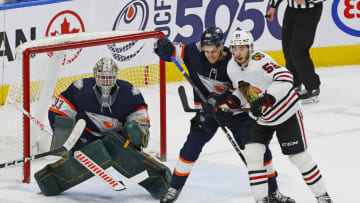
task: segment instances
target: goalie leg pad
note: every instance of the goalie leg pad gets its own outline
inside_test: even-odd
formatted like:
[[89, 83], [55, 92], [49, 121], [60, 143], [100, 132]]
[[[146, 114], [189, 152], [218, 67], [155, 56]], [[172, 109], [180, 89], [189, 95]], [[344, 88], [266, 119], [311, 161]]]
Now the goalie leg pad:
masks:
[[159, 162], [148, 155], [140, 151], [132, 145], [127, 145], [127, 147], [124, 147], [126, 139], [115, 132], [112, 131], [107, 133], [103, 139], [103, 142], [111, 157], [113, 161], [113, 167], [122, 174], [127, 177], [132, 177], [132, 176], [145, 170], [147, 170], [149, 174], [149, 178], [141, 182], [140, 185], [146, 189], [154, 198], [158, 199], [166, 193], [170, 183], [171, 177], [171, 172], [168, 167]]
[[[69, 153], [64, 154], [62, 159], [51, 164], [46, 165], [44, 168], [35, 173], [35, 178], [42, 193], [47, 196], [56, 195], [86, 180], [94, 175], [84, 167], [76, 160], [72, 156], [72, 152], [67, 152]], [[106, 169], [112, 165], [111, 158], [105, 147], [100, 139], [97, 140], [82, 148], [81, 151], [85, 153], [89, 157], [100, 166]]]

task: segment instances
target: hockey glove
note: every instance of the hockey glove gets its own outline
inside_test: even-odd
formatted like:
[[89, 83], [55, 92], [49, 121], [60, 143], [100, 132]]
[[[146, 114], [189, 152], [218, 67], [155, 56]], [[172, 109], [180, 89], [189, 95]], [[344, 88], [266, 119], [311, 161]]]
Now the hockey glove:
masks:
[[252, 101], [250, 110], [252, 114], [256, 117], [258, 117], [262, 115], [262, 107], [266, 107], [268, 106], [273, 107], [273, 105], [276, 101], [276, 99], [270, 94], [265, 93], [265, 94], [259, 97], [253, 102]]
[[234, 95], [230, 94], [225, 100], [225, 102], [215, 107], [214, 111], [217, 116], [220, 120], [224, 120], [232, 115], [231, 109], [241, 108], [241, 103], [238, 97]]
[[220, 105], [223, 104], [228, 94], [226, 93], [222, 94], [218, 94], [214, 92], [211, 92], [208, 97], [207, 99], [207, 103], [206, 104], [202, 104], [202, 111], [208, 113], [215, 112], [215, 108]]
[[169, 62], [171, 61], [171, 58], [170, 58], [174, 53], [175, 49], [171, 41], [167, 39], [163, 38], [161, 38], [157, 40], [157, 47], [155, 49], [155, 53], [162, 59]]
[[145, 149], [148, 145], [149, 133], [149, 129], [150, 125], [146, 118], [138, 118], [136, 119], [128, 122], [122, 127], [120, 129], [121, 134], [125, 136], [126, 138], [130, 140], [130, 144], [131, 142], [135, 147], [139, 148], [144, 147]]

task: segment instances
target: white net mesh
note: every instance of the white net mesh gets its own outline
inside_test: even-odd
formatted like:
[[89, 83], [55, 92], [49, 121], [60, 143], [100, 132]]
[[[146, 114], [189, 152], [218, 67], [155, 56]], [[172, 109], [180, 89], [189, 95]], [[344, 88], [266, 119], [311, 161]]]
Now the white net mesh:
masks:
[[[74, 81], [78, 79], [93, 76], [92, 69], [96, 62], [103, 57], [110, 57], [115, 59], [119, 68], [119, 73], [118, 78], [125, 80], [140, 88], [145, 100], [149, 107], [149, 114], [151, 122], [150, 133], [151, 137], [148, 149], [146, 151], [155, 156], [160, 155], [160, 125], [161, 121], [160, 114], [160, 72], [159, 59], [153, 52], [153, 48], [157, 38], [139, 39], [133, 40], [132, 36], [139, 34], [146, 34], [146, 32], [117, 32], [84, 33], [64, 35], [57, 37], [53, 37], [29, 42], [22, 45], [17, 49], [17, 61], [19, 65], [16, 71], [18, 78], [15, 83], [10, 85], [10, 87], [5, 106], [4, 111], [9, 111], [13, 118], [11, 118], [12, 128], [1, 128], [11, 132], [4, 136], [0, 137], [0, 154], [6, 152], [7, 156], [0, 156], [0, 163], [22, 158], [23, 150], [23, 114], [12, 105], [15, 104], [23, 108], [24, 102], [30, 101], [30, 114], [34, 116], [40, 122], [48, 126], [47, 116], [47, 112], [51, 102], [57, 95], [63, 91]], [[44, 49], [49, 48], [57, 44], [75, 43], [74, 42], [86, 47], [72, 49], [64, 48], [66, 50], [52, 51], [48, 51], [31, 55], [30, 59], [29, 72], [30, 83], [29, 99], [23, 97], [25, 84], [23, 82], [23, 71], [25, 66], [23, 62], [22, 53], [29, 48], [34, 47]], [[30, 142], [31, 154], [37, 153], [37, 151], [45, 151], [49, 150], [51, 140], [50, 136], [41, 131], [37, 125], [31, 123], [30, 130]], [[113, 43], [112, 37], [123, 36], [127, 41], [119, 43]], [[101, 41], [107, 41], [102, 45], [94, 45], [88, 42]], [[8, 175], [5, 173], [0, 173], [0, 179]], [[11, 146], [13, 150], [8, 150]]]

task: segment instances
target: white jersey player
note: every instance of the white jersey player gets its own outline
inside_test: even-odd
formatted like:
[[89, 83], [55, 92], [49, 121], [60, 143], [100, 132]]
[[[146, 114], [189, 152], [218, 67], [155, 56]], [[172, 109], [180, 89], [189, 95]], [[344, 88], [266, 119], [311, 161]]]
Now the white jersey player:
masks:
[[307, 151], [307, 146], [298, 97], [294, 90], [292, 74], [285, 68], [280, 66], [268, 55], [262, 52], [253, 50], [253, 38], [250, 32], [242, 31], [235, 31], [234, 35], [230, 43], [230, 47], [233, 57], [228, 64], [228, 74], [235, 89], [234, 94], [239, 97], [242, 105], [250, 105], [250, 115], [253, 119], [249, 121], [247, 134], [245, 138], [245, 155], [249, 172], [250, 185], [256, 202], [268, 202], [268, 183], [266, 174], [266, 170], [263, 163], [263, 155], [265, 151], [265, 145], [269, 143], [275, 131], [283, 154], [288, 155], [291, 162], [300, 170], [305, 182], [311, 190], [319, 203], [331, 203], [332, 201], [327, 192], [319, 169]]
[[[227, 69], [228, 75], [232, 82], [232, 85], [235, 89], [234, 94], [241, 98], [242, 103], [251, 103], [251, 99], [253, 100], [262, 95], [272, 95], [275, 99], [276, 102], [272, 105], [267, 106], [262, 109], [262, 113], [258, 118], [259, 118], [257, 122], [262, 125], [277, 125], [282, 123], [288, 119], [300, 109], [299, 99], [293, 88], [292, 75], [287, 69], [276, 64], [276, 62], [268, 55], [263, 52], [255, 51], [247, 58], [247, 65], [243, 67], [239, 66], [236, 58], [230, 61]], [[243, 97], [242, 91], [248, 87], [251, 91], [252, 97], [248, 96]], [[244, 48], [239, 47], [235, 47], [231, 50], [234, 52]], [[251, 117], [256, 118], [251, 112], [250, 113]]]

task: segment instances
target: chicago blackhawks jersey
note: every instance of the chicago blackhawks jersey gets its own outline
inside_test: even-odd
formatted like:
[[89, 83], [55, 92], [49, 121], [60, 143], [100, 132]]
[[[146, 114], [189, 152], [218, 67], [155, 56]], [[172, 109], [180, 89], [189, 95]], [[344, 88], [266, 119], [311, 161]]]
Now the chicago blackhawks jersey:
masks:
[[248, 66], [242, 68], [233, 58], [228, 64], [227, 72], [232, 82], [232, 85], [235, 90], [234, 94], [240, 98], [242, 105], [253, 100], [247, 95], [243, 95], [239, 88], [239, 83], [242, 84], [247, 83], [251, 86], [248, 87], [252, 93], [251, 97], [256, 98], [265, 93], [273, 95], [276, 100], [272, 107], [269, 106], [262, 109], [262, 115], [258, 118], [254, 117], [250, 111], [249, 115], [261, 125], [269, 125], [271, 126], [281, 124], [299, 110], [300, 106], [299, 99], [293, 88], [293, 75], [284, 67], [279, 66], [270, 56], [262, 52], [256, 51], [250, 55]]
[[54, 100], [49, 110], [49, 121], [52, 127], [55, 119], [55, 115], [59, 115], [77, 119], [75, 120], [84, 119], [86, 122], [86, 126], [85, 130], [95, 136], [103, 136], [103, 133], [112, 130], [118, 131], [119, 129], [125, 122], [135, 120], [136, 118], [143, 117], [148, 119], [147, 106], [139, 90], [131, 84], [122, 80], [116, 80], [116, 88], [113, 89], [112, 94], [107, 100], [101, 97], [100, 91], [95, 84], [96, 83], [94, 78], [84, 78], [76, 81], [72, 84]]

